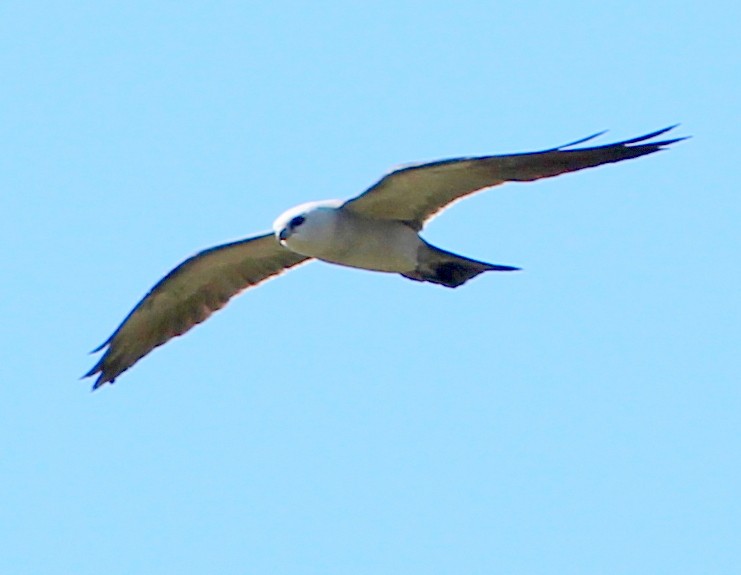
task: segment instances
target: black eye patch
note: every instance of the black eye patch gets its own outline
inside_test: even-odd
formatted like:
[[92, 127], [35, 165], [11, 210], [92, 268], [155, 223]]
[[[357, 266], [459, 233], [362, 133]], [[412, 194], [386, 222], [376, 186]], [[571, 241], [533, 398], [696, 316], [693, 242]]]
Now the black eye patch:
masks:
[[290, 227], [293, 228], [297, 227], [304, 223], [306, 217], [302, 216], [297, 216], [293, 218], [292, 218], [289, 223]]

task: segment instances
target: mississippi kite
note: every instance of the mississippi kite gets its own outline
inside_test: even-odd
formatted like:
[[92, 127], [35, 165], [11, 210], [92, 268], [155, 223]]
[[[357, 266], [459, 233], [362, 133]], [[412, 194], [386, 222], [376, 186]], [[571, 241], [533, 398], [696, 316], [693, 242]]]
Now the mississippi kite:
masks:
[[235, 295], [308, 260], [316, 259], [340, 265], [383, 272], [398, 273], [407, 278], [453, 288], [486, 271], [512, 271], [518, 268], [472, 260], [432, 246], [419, 236], [424, 224], [450, 204], [472, 193], [507, 182], [526, 182], [651, 154], [685, 138], [647, 142], [669, 131], [673, 126], [637, 138], [595, 147], [574, 148], [599, 134], [559, 147], [538, 152], [451, 159], [404, 167], [392, 171], [359, 196], [346, 201], [335, 200], [303, 204], [287, 211], [275, 220], [272, 232], [205, 250], [184, 261], [159, 281], [133, 309], [109, 338], [93, 352], [107, 348], [95, 366], [83, 377], [97, 376], [93, 390], [114, 379], [155, 348], [184, 333], [222, 307]]

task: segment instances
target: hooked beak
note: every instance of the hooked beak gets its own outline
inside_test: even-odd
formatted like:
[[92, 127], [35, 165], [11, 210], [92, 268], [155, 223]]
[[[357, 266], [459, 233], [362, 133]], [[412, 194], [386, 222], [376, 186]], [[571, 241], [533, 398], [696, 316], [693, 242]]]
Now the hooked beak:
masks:
[[279, 233], [278, 237], [281, 242], [282, 242], [289, 238], [291, 234], [291, 233], [288, 227], [284, 227]]

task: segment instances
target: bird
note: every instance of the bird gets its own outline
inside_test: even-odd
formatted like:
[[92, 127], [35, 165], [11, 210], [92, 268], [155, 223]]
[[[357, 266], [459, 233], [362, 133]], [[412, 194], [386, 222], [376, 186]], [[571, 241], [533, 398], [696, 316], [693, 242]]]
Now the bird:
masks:
[[536, 152], [457, 158], [403, 166], [391, 171], [361, 194], [348, 200], [330, 200], [306, 203], [287, 210], [276, 219], [270, 232], [203, 250], [182, 262], [157, 283], [135, 306], [107, 340], [90, 353], [105, 351], [97, 362], [82, 378], [97, 376], [92, 390], [110, 383], [157, 347], [186, 332], [226, 305], [232, 297], [301, 264], [314, 260], [360, 269], [399, 274], [407, 279], [454, 288], [483, 273], [517, 271], [518, 267], [487, 263], [452, 253], [429, 244], [419, 235], [425, 224], [453, 203], [476, 192], [509, 182], [528, 182], [655, 153], [686, 138], [654, 139], [674, 129], [676, 125], [638, 137], [600, 146], [576, 147], [606, 133], [600, 132], [564, 145]]

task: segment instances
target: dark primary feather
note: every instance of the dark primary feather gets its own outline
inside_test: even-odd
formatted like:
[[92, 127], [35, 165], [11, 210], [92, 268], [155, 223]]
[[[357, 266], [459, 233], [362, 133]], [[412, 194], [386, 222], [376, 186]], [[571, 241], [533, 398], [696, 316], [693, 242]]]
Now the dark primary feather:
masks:
[[134, 308], [115, 331], [95, 352], [107, 347], [102, 357], [84, 377], [90, 377], [100, 373], [92, 389], [110, 382], [155, 348], [202, 322], [240, 292], [256, 285], [308, 259], [283, 248], [271, 233], [260, 236], [207, 249], [183, 262], [164, 277], [152, 289]]
[[672, 130], [674, 126], [617, 143], [593, 147], [569, 149], [603, 134], [596, 134], [559, 147], [538, 152], [452, 159], [401, 168], [388, 174], [361, 195], [346, 202], [343, 208], [371, 217], [404, 221], [419, 232], [429, 219], [453, 202], [475, 192], [507, 182], [526, 182], [651, 154], [685, 138], [678, 138], [652, 142], [645, 142]]

